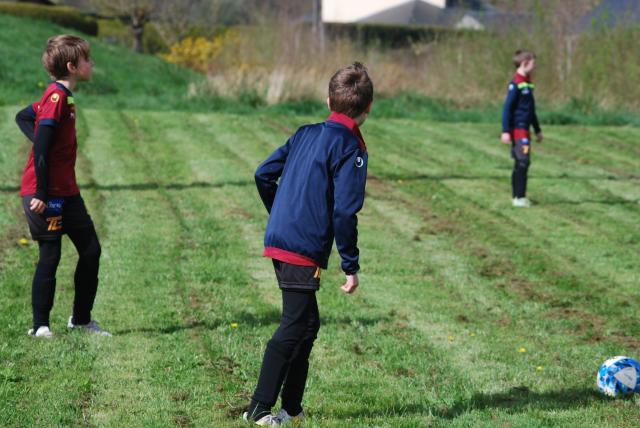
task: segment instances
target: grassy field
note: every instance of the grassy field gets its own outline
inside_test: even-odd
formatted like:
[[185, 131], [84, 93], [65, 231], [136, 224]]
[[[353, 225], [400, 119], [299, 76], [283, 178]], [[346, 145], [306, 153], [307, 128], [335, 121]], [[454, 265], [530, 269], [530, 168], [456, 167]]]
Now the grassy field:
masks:
[[[383, 101], [363, 129], [370, 153], [367, 199], [360, 217], [361, 287], [353, 297], [340, 292], [339, 258], [334, 254], [319, 293], [322, 327], [313, 354], [305, 408], [309, 427], [412, 427], [427, 426], [489, 427], [588, 426], [640, 426], [640, 399], [606, 400], [595, 392], [596, 369], [608, 357], [623, 354], [640, 358], [640, 324], [637, 313], [640, 302], [640, 127], [545, 126], [546, 142], [535, 147], [529, 192], [536, 205], [527, 211], [510, 208], [509, 151], [497, 141], [499, 123], [483, 123], [487, 114], [449, 110], [446, 104], [409, 97]], [[77, 90], [79, 147], [78, 180], [103, 245], [101, 280], [94, 315], [115, 337], [108, 339], [65, 331], [73, 297], [74, 250], [65, 238], [51, 327], [58, 337], [50, 341], [29, 339], [31, 278], [37, 258], [36, 244], [18, 244], [28, 233], [16, 192], [29, 147], [12, 120], [16, 111], [38, 96], [46, 80], [38, 60], [46, 37], [65, 30], [43, 23], [0, 16], [0, 76], [5, 84], [0, 100], [0, 427], [240, 427], [239, 417], [254, 388], [264, 347], [279, 322], [280, 297], [270, 262], [260, 256], [266, 215], [253, 184], [254, 168], [301, 124], [323, 120], [316, 103], [258, 109], [218, 99], [189, 99], [188, 87], [200, 77], [152, 58], [94, 42], [95, 80]], [[448, 122], [418, 120], [421, 114]]]
[[[524, 426], [635, 426], [640, 424], [639, 399], [606, 400], [594, 390], [596, 367], [608, 357], [621, 354], [640, 357], [639, 291], [640, 209], [640, 129], [548, 127], [544, 144], [535, 148], [529, 192], [536, 205], [527, 211], [510, 208], [508, 149], [497, 142], [494, 125], [426, 123], [418, 121], [377, 119], [374, 114], [364, 129], [370, 152], [368, 195], [360, 219], [361, 287], [355, 296], [345, 296], [339, 290], [341, 275], [335, 253], [318, 296], [323, 324], [313, 354], [305, 405], [309, 427]], [[17, 241], [28, 234], [15, 193], [28, 146], [11, 120], [18, 106], [0, 108], [0, 226], [0, 420], [3, 426], [196, 427], [241, 427], [238, 418], [254, 387], [264, 346], [278, 324], [280, 296], [269, 261], [259, 257], [266, 218], [251, 177], [256, 165], [302, 123], [323, 119], [318, 117], [100, 110], [84, 109], [79, 99], [79, 182], [103, 244], [101, 280], [94, 316], [115, 335], [108, 339], [67, 332], [64, 326], [73, 299], [72, 274], [76, 256], [65, 239], [52, 324], [55, 340], [34, 340], [24, 335], [30, 324], [30, 281], [37, 254], [36, 245], [20, 246]]]

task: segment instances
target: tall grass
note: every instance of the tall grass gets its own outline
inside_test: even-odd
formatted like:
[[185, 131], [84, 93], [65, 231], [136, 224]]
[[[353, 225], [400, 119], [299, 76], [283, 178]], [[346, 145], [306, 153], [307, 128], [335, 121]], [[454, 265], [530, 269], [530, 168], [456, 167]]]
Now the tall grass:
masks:
[[640, 27], [597, 29], [580, 34], [573, 34], [568, 23], [539, 11], [528, 26], [505, 32], [464, 32], [448, 35], [427, 43], [415, 43], [400, 49], [387, 49], [375, 44], [364, 45], [342, 38], [331, 38], [322, 47], [307, 27], [280, 20], [261, 20], [254, 27], [237, 30], [236, 37], [228, 37], [219, 53], [209, 59], [207, 79], [192, 86], [190, 90], [192, 95], [212, 94], [250, 100], [258, 105], [325, 98], [328, 78], [339, 67], [359, 59], [367, 65], [374, 80], [377, 94], [389, 97], [408, 92], [432, 98], [448, 100], [463, 108], [478, 107], [501, 102], [514, 71], [510, 58], [516, 49], [525, 47], [534, 50], [538, 57], [538, 68], [535, 74], [538, 100], [554, 107], [573, 104], [582, 104], [601, 109], [637, 109], [640, 105], [640, 86], [631, 84], [631, 76], [638, 75], [640, 51]]

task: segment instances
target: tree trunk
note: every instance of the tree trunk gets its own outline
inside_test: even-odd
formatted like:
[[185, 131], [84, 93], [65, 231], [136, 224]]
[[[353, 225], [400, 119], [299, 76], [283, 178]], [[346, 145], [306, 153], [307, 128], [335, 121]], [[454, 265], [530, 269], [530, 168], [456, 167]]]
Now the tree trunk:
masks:
[[142, 53], [144, 49], [143, 47], [143, 43], [144, 27], [147, 20], [147, 14], [145, 10], [138, 9], [133, 12], [131, 17], [132, 21], [132, 31], [134, 40], [133, 49], [135, 52]]
[[321, 51], [324, 51], [325, 45], [325, 29], [324, 24], [322, 18], [322, 0], [314, 0], [313, 19], [313, 31]]
[[143, 40], [144, 24], [140, 25], [137, 25], [133, 24], [132, 26], [132, 30], [134, 39], [133, 46], [133, 50], [138, 53], [143, 53]]

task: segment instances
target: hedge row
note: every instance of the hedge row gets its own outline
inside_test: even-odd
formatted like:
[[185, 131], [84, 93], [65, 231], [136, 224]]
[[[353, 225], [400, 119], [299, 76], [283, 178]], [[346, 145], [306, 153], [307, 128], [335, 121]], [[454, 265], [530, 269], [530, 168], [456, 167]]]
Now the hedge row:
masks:
[[23, 3], [16, 3], [0, 1], [0, 14], [5, 14], [36, 19], [49, 21], [65, 27], [77, 30], [89, 35], [96, 36], [98, 33], [98, 26], [97, 22], [94, 18], [84, 15], [75, 8], [62, 6], [51, 6]]

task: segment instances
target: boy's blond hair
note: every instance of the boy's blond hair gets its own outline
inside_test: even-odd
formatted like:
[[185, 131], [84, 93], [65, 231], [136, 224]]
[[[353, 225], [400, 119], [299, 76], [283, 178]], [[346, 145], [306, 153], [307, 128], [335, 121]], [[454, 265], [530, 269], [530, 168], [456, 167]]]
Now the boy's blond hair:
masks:
[[512, 60], [515, 67], [515, 68], [519, 68], [522, 63], [526, 61], [532, 60], [536, 58], [536, 54], [531, 51], [527, 50], [517, 50], [514, 54]]
[[42, 62], [44, 67], [50, 75], [55, 79], [62, 79], [68, 76], [69, 72], [67, 66], [70, 61], [76, 67], [81, 59], [89, 60], [90, 48], [89, 43], [85, 40], [76, 36], [63, 34], [52, 37], [48, 39], [47, 44], [42, 56]]
[[364, 65], [355, 61], [352, 65], [343, 68], [337, 71], [332, 77], [329, 84], [329, 102], [331, 110], [340, 113], [344, 114], [352, 118], [356, 118], [366, 111], [373, 99], [373, 83], [370, 78]]

